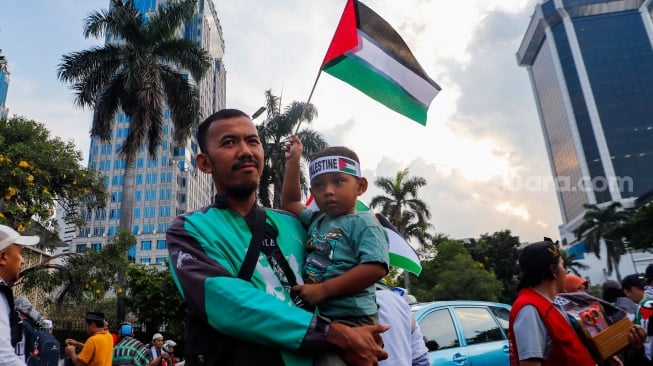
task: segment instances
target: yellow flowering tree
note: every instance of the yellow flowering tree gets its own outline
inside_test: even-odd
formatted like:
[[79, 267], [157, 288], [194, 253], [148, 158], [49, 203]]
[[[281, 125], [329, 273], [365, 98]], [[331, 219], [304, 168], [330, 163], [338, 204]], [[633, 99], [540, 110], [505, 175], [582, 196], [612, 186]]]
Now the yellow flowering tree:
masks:
[[82, 156], [72, 141], [65, 142], [56, 137], [53, 138], [43, 124], [21, 117], [13, 117], [9, 119], [0, 119], [0, 223], [12, 226], [21, 232], [32, 232], [36, 223], [48, 228], [54, 225], [53, 214], [57, 202], [66, 221], [78, 224], [83, 223], [80, 209], [103, 207], [106, 202], [107, 191], [102, 178], [98, 173], [81, 166]]

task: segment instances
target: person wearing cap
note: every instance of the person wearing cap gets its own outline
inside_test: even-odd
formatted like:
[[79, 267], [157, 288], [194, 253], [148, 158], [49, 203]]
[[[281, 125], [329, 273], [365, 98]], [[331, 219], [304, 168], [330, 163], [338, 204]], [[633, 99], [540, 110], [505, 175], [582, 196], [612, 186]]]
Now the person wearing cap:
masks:
[[614, 280], [606, 280], [602, 285], [602, 293], [601, 295], [604, 300], [621, 309], [627, 313], [629, 318], [633, 320], [636, 312], [638, 304], [634, 302], [625, 295], [621, 287], [620, 283]]
[[149, 366], [167, 366], [169, 356], [163, 348], [164, 339], [162, 334], [156, 332], [152, 337], [152, 345], [149, 351], [150, 361]]
[[40, 323], [40, 327], [48, 332], [52, 334], [53, 332], [54, 325], [52, 320], [48, 319], [41, 319]]
[[645, 277], [639, 274], [632, 274], [624, 277], [621, 282], [621, 286], [623, 291], [626, 296], [635, 303], [638, 304], [641, 302], [644, 297], [644, 293], [647, 283]]
[[[113, 339], [109, 333], [104, 329], [104, 314], [99, 312], [87, 312], [85, 319], [87, 325], [86, 331], [89, 336], [85, 343], [72, 339], [65, 339], [66, 346], [65, 351], [66, 355], [70, 357], [74, 366], [111, 366], [112, 362], [112, 357]], [[82, 349], [78, 355], [76, 349]]]
[[122, 323], [118, 332], [119, 340], [113, 350], [113, 357], [112, 366], [128, 366], [132, 365], [137, 366], [146, 366], [150, 364], [149, 350], [145, 344], [137, 339], [134, 338], [132, 325], [128, 323]]
[[[519, 264], [521, 271], [518, 296], [512, 306], [509, 319], [510, 366], [538, 366], [545, 365], [568, 366], [592, 366], [597, 365], [582, 340], [574, 330], [563, 310], [553, 302], [557, 294], [563, 292], [567, 275], [558, 246], [550, 241], [541, 241], [526, 246], [520, 251]], [[636, 347], [641, 347], [645, 337], [643, 328], [634, 325], [630, 332], [631, 344]], [[615, 365], [621, 365], [619, 358], [615, 356], [609, 361]]]
[[177, 345], [175, 341], [173, 340], [166, 340], [163, 344], [163, 349], [168, 353], [169, 357], [168, 364], [172, 366], [173, 366], [178, 362], [179, 362], [174, 354], [174, 349]]
[[564, 292], [587, 292], [589, 289], [589, 281], [586, 279], [581, 277], [574, 274], [567, 274], [566, 276]]
[[[13, 292], [10, 285], [19, 278], [19, 275], [24, 262], [21, 252], [23, 246], [32, 246], [37, 244], [40, 239], [38, 236], [22, 236], [17, 231], [6, 225], [0, 225], [0, 364], [5, 365], [25, 365], [21, 352], [17, 352], [16, 346], [19, 344], [22, 338], [22, 330], [19, 324], [20, 320], [15, 308]], [[20, 357], [17, 353], [21, 353]]]

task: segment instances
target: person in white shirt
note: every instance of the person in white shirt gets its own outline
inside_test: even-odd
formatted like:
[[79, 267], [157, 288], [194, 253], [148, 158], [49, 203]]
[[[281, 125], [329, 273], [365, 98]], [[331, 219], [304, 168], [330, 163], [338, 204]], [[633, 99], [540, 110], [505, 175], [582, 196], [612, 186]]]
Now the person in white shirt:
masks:
[[23, 350], [17, 353], [15, 348], [22, 338], [22, 331], [18, 323], [19, 321], [18, 314], [15, 310], [13, 293], [9, 285], [18, 279], [22, 266], [25, 262], [21, 254], [22, 247], [34, 245], [38, 243], [40, 239], [38, 236], [22, 236], [16, 231], [10, 227], [5, 225], [0, 225], [0, 366], [21, 366], [25, 365], [22, 354]]

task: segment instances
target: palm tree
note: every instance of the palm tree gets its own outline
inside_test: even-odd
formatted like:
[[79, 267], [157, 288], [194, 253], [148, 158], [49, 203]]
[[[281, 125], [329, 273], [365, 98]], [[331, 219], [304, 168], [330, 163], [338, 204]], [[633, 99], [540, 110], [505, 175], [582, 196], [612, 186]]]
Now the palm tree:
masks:
[[398, 172], [393, 180], [389, 178], [380, 177], [375, 181], [375, 185], [382, 189], [388, 195], [381, 195], [373, 197], [370, 203], [370, 208], [382, 207], [381, 213], [386, 216], [397, 229], [400, 234], [406, 238], [415, 238], [422, 244], [427, 243], [429, 237], [422, 237], [426, 230], [432, 227], [426, 220], [431, 218], [431, 214], [427, 207], [425, 202], [417, 198], [419, 188], [426, 185], [426, 180], [421, 177], [408, 177], [409, 170], [405, 169]]
[[623, 206], [618, 202], [613, 202], [603, 208], [595, 204], [585, 204], [583, 205], [586, 210], [583, 218], [584, 222], [580, 226], [575, 232], [578, 240], [584, 240], [598, 258], [600, 258], [601, 239], [605, 243], [606, 249], [607, 275], [611, 275], [615, 269], [617, 278], [621, 282], [621, 276], [619, 270], [620, 257], [625, 253], [625, 246], [621, 238], [607, 237], [607, 234], [615, 227], [628, 219], [628, 213], [620, 208]]
[[75, 104], [81, 107], [91, 107], [94, 111], [91, 134], [106, 142], [111, 140], [114, 116], [121, 110], [130, 118], [129, 133], [120, 151], [126, 161], [125, 182], [122, 195], [120, 225], [121, 230], [131, 230], [134, 201], [135, 156], [142, 145], [146, 143], [149, 155], [153, 158], [162, 140], [163, 113], [166, 105], [169, 109], [173, 125], [175, 143], [182, 144], [198, 126], [201, 114], [198, 91], [186, 75], [186, 69], [195, 81], [199, 81], [210, 67], [209, 55], [194, 41], [176, 38], [176, 32], [183, 23], [193, 17], [197, 0], [183, 0], [160, 5], [156, 13], [146, 18], [135, 7], [132, 0], [111, 0], [110, 9], [91, 13], [85, 20], [84, 36], [99, 38], [108, 35], [118, 36], [120, 41], [63, 56], [63, 61], [58, 68], [58, 76], [61, 81], [71, 83], [76, 95]]
[[[388, 218], [391, 223], [396, 227], [400, 235], [407, 239], [415, 238], [422, 245], [424, 245], [434, 238], [426, 231], [433, 226], [426, 221], [431, 215], [425, 202], [417, 198], [419, 188], [426, 185], [426, 180], [421, 177], [416, 177], [408, 178], [408, 168], [398, 172], [393, 180], [389, 178], [382, 177], [376, 178], [375, 185], [382, 189], [387, 195], [381, 195], [373, 197], [370, 203], [370, 208], [381, 207], [381, 213]], [[404, 286], [408, 291], [409, 285], [409, 275], [408, 271], [404, 271]]]
[[561, 249], [560, 252], [561, 256], [563, 259], [564, 265], [567, 270], [572, 272], [576, 275], [581, 276], [579, 270], [585, 270], [589, 268], [589, 266], [578, 261], [575, 254], [570, 255], [567, 250]]
[[0, 48], [0, 71], [7, 73], [8, 73], [7, 69], [7, 65], [8, 65], [6, 57], [3, 54], [2, 56], [2, 51]]
[[[285, 143], [294, 132], [297, 125], [302, 121], [311, 122], [317, 115], [317, 109], [311, 104], [294, 101], [282, 111], [280, 98], [272, 94], [271, 90], [265, 91], [267, 117], [257, 128], [263, 146], [265, 157], [264, 167], [259, 184], [259, 201], [264, 207], [281, 208], [281, 189], [285, 172], [286, 161], [285, 156]], [[303, 156], [306, 160], [329, 145], [318, 132], [305, 127], [296, 133], [304, 145]], [[306, 192], [308, 187], [307, 178], [302, 174], [300, 178], [302, 190]]]

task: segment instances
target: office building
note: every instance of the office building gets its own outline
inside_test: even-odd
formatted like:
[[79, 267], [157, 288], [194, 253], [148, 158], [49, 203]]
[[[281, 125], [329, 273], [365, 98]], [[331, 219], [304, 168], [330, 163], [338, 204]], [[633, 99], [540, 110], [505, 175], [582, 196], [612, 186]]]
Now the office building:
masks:
[[9, 76], [8, 72], [2, 71], [0, 69], [0, 118], [8, 117], [8, 110], [6, 107], [6, 100], [8, 91], [9, 83]]
[[[164, 264], [167, 258], [167, 248], [165, 233], [172, 219], [178, 214], [210, 204], [215, 192], [210, 175], [197, 172], [195, 159], [200, 150], [194, 136], [180, 146], [173, 144], [173, 127], [168, 110], [164, 112], [163, 143], [159, 148], [155, 159], [151, 159], [144, 147], [135, 157], [136, 171], [132, 233], [137, 237], [137, 244], [129, 253], [131, 260], [143, 264]], [[77, 230], [71, 241], [70, 252], [80, 252], [101, 249], [119, 229], [120, 207], [125, 176], [125, 159], [118, 154], [121, 145], [127, 136], [129, 128], [129, 120], [125, 114], [121, 113], [114, 117], [112, 140], [108, 143], [92, 137], [90, 145], [88, 165], [106, 176], [106, 183], [110, 196], [106, 209], [84, 212], [87, 224]], [[213, 4], [211, 0], [199, 0], [195, 16], [178, 31], [178, 36], [198, 42], [207, 50], [212, 60], [212, 66], [203, 80], [198, 83], [201, 107], [205, 117], [225, 106], [225, 95], [226, 75], [223, 62], [224, 44], [221, 26]], [[159, 4], [167, 2], [164, 0], [136, 0], [135, 5], [144, 14], [154, 12]], [[108, 35], [105, 42], [116, 42], [112, 35]]]
[[557, 194], [562, 217], [561, 234], [563, 241], [572, 242], [575, 238], [573, 233], [583, 221], [584, 210], [583, 204], [607, 204], [620, 201], [625, 207], [631, 207], [636, 199], [653, 189], [653, 72], [649, 69], [653, 62], [653, 2], [649, 0], [543, 0], [537, 4], [517, 54], [517, 64], [526, 68], [530, 78], [551, 167], [557, 186]]

